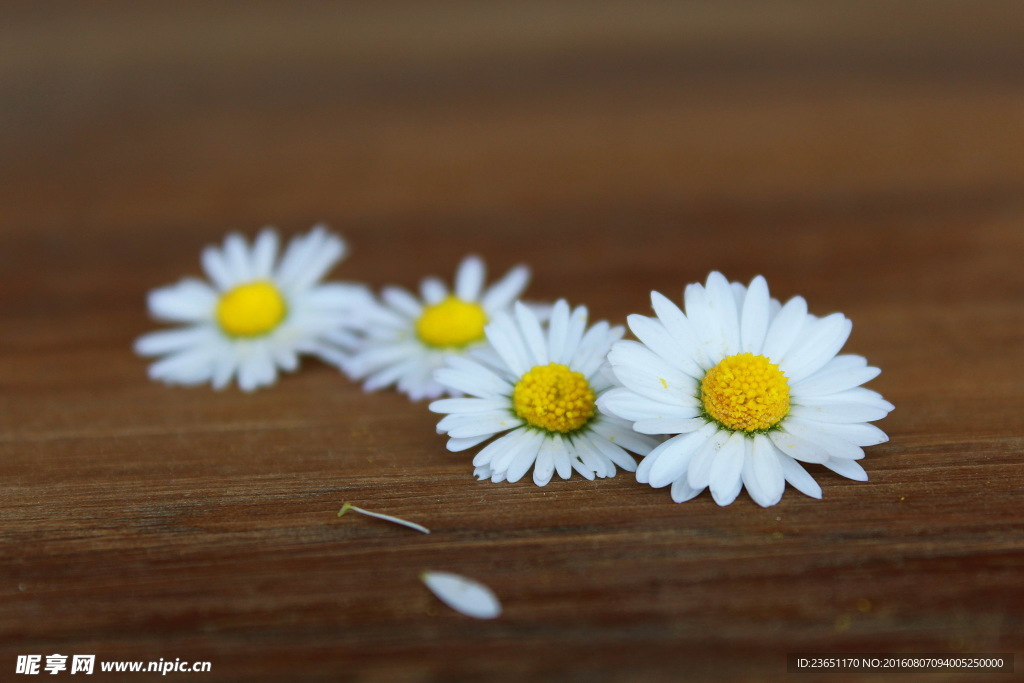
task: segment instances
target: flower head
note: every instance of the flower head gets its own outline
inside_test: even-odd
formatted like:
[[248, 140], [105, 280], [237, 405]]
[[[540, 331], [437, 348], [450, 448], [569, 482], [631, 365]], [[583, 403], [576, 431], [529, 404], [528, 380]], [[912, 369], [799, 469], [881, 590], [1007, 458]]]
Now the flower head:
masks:
[[572, 310], [563, 299], [554, 304], [548, 326], [543, 326], [535, 313], [518, 301], [513, 314], [498, 313], [484, 331], [498, 358], [488, 365], [463, 357], [448, 357], [447, 365], [435, 373], [436, 380], [448, 389], [466, 394], [464, 398], [441, 399], [430, 404], [430, 410], [447, 415], [438, 423], [438, 432], [449, 435], [448, 450], [457, 452], [472, 448], [502, 433], [477, 453], [473, 461], [478, 478], [516, 482], [532, 468], [534, 483], [544, 487], [555, 473], [567, 480], [574, 469], [587, 479], [615, 476], [616, 466], [632, 472], [637, 465], [627, 451], [646, 455], [657, 441], [634, 432], [627, 421], [597, 412], [596, 403], [614, 385], [599, 371], [613, 342], [621, 338], [624, 330], [601, 321], [587, 329], [587, 311], [583, 306]]
[[446, 355], [478, 355], [486, 349], [484, 329], [494, 315], [509, 308], [525, 288], [529, 279], [529, 270], [523, 266], [514, 267], [499, 281], [485, 289], [485, 265], [479, 257], [469, 256], [463, 260], [456, 273], [454, 292], [437, 278], [427, 278], [422, 282], [420, 299], [400, 287], [387, 287], [382, 292], [381, 301], [372, 306], [367, 316], [362, 338], [351, 354], [338, 363], [353, 379], [365, 380], [364, 389], [372, 391], [394, 385], [413, 400], [439, 397], [446, 389], [433, 378], [433, 372], [442, 365]]
[[322, 277], [345, 255], [345, 243], [320, 225], [307, 234], [293, 238], [278, 262], [279, 238], [273, 229], [264, 229], [251, 246], [238, 234], [227, 235], [222, 248], [210, 246], [203, 251], [201, 260], [210, 282], [192, 278], [152, 291], [147, 299], [152, 317], [185, 326], [146, 334], [135, 342], [135, 351], [141, 355], [162, 357], [149, 367], [150, 378], [170, 384], [195, 385], [211, 382], [215, 388], [223, 388], [236, 377], [240, 387], [247, 392], [275, 382], [278, 369], [293, 371], [299, 366], [298, 354], [307, 353], [330, 358], [355, 341], [353, 333], [361, 311], [370, 301], [369, 293], [361, 286], [340, 283], [318, 284]]
[[749, 287], [727, 281], [719, 272], [712, 272], [705, 285], [691, 284], [685, 289], [685, 312], [659, 293], [651, 293], [657, 319], [631, 314], [627, 323], [640, 342], [618, 341], [608, 356], [615, 376], [625, 386], [611, 390], [597, 400], [601, 410], [631, 421], [639, 433], [673, 436], [649, 453], [637, 470], [637, 480], [657, 488], [671, 485], [672, 499], [682, 503], [709, 487], [717, 504], [730, 505], [744, 486], [757, 504], [767, 507], [780, 501], [786, 481], [810, 497], [821, 498], [821, 488], [799, 463], [818, 463], [847, 478], [866, 481], [867, 475], [857, 461], [864, 457], [863, 447], [888, 441], [886, 434], [868, 422], [884, 418], [894, 407], [877, 393], [860, 386], [880, 373], [862, 357], [838, 354], [853, 328], [849, 320], [837, 313], [821, 318], [808, 314], [805, 299], [796, 296], [783, 305], [771, 298], [764, 277], [755, 277]]

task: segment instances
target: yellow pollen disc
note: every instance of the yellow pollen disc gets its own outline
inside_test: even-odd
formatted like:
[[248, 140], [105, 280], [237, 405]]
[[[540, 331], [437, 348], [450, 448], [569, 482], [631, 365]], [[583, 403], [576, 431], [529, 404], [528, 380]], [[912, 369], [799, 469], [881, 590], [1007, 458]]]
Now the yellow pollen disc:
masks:
[[218, 323], [226, 334], [239, 337], [253, 337], [265, 335], [277, 327], [285, 317], [287, 310], [285, 300], [272, 282], [261, 280], [238, 286], [222, 295], [217, 305], [216, 316]]
[[532, 426], [549, 431], [565, 433], [574, 431], [585, 425], [595, 414], [595, 394], [589, 383], [581, 373], [570, 370], [566, 365], [554, 363], [544, 366], [536, 366], [526, 373], [514, 387], [513, 404], [516, 414]]
[[462, 347], [484, 339], [484, 328], [487, 323], [487, 317], [480, 304], [467, 302], [450, 295], [439, 303], [426, 307], [416, 323], [416, 331], [419, 338], [428, 345], [447, 348]]
[[705, 375], [701, 383], [701, 398], [705, 412], [716, 421], [732, 430], [750, 432], [765, 430], [774, 426], [788, 414], [790, 407], [788, 382], [782, 371], [766, 357], [749, 353], [743, 353], [725, 358]]

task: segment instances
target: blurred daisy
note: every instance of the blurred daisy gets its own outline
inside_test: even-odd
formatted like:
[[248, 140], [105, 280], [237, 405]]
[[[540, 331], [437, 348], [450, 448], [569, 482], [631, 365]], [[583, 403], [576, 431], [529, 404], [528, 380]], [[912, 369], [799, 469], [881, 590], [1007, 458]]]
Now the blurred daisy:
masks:
[[422, 280], [420, 300], [402, 287], [383, 288], [381, 302], [374, 305], [368, 313], [363, 338], [351, 354], [337, 357], [338, 364], [352, 379], [365, 380], [364, 389], [372, 391], [394, 385], [413, 400], [438, 398], [446, 389], [433, 378], [433, 372], [442, 365], [446, 355], [486, 354], [485, 327], [494, 314], [508, 309], [524, 290], [529, 280], [529, 270], [523, 266], [514, 267], [500, 280], [485, 290], [485, 264], [479, 257], [469, 256], [463, 260], [456, 273], [454, 292], [449, 291], [443, 282], [433, 277]]
[[676, 503], [691, 499], [708, 487], [719, 506], [731, 504], [744, 486], [757, 503], [766, 508], [779, 502], [787, 482], [810, 497], [821, 498], [821, 489], [800, 463], [818, 463], [845, 477], [862, 481], [868, 477], [857, 461], [864, 457], [863, 447], [888, 441], [886, 434], [868, 422], [884, 418], [894, 407], [877, 393], [859, 386], [880, 373], [859, 356], [837, 354], [850, 334], [852, 323], [839, 313], [820, 318], [809, 314], [803, 297], [793, 297], [783, 306], [771, 298], [764, 278], [757, 276], [747, 288], [713, 271], [704, 286], [692, 284], [685, 289], [685, 313], [661, 294], [651, 293], [657, 320], [639, 315], [628, 316], [629, 327], [641, 342], [619, 341], [608, 356], [615, 375], [625, 387], [613, 389], [599, 399], [599, 409], [634, 422], [634, 429], [642, 434], [675, 435], [652, 451], [637, 468], [637, 480], [657, 488], [671, 485], [671, 494]]
[[273, 229], [263, 229], [251, 247], [240, 234], [228, 234], [221, 249], [211, 245], [202, 252], [202, 263], [210, 282], [192, 278], [151, 292], [148, 299], [150, 313], [156, 319], [186, 326], [147, 334], [135, 341], [135, 351], [141, 355], [162, 357], [148, 368], [150, 378], [170, 384], [195, 385], [209, 382], [219, 390], [236, 378], [241, 390], [248, 391], [275, 383], [278, 370], [293, 371], [299, 366], [298, 354], [304, 353], [331, 356], [355, 342], [353, 330], [361, 310], [367, 306], [371, 297], [363, 286], [339, 283], [317, 284], [345, 254], [345, 242], [319, 225], [307, 234], [294, 237], [278, 262], [279, 238]]
[[658, 441], [634, 432], [628, 421], [596, 412], [596, 402], [613, 384], [599, 372], [612, 343], [620, 338], [625, 330], [602, 321], [587, 329], [587, 309], [581, 306], [570, 311], [568, 304], [562, 299], [552, 307], [550, 321], [545, 329], [535, 313], [518, 301], [513, 315], [499, 312], [484, 332], [499, 357], [492, 368], [463, 357], [448, 357], [447, 366], [436, 371], [435, 378], [448, 389], [466, 394], [465, 398], [441, 399], [430, 404], [430, 411], [447, 414], [438, 424], [438, 432], [449, 435], [448, 450], [458, 452], [473, 447], [498, 434], [506, 433], [480, 450], [473, 461], [479, 479], [516, 482], [533, 467], [533, 480], [539, 487], [548, 484], [554, 472], [567, 480], [574, 469], [587, 479], [615, 476], [616, 466], [634, 472], [636, 463], [626, 450], [645, 455]]

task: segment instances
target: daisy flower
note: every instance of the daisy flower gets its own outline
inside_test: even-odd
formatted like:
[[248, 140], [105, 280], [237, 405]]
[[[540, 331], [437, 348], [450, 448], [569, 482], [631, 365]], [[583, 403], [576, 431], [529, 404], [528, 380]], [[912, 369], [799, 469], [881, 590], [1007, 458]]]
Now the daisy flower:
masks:
[[628, 471], [636, 470], [636, 463], [626, 450], [645, 455], [658, 441], [634, 432], [628, 421], [597, 412], [596, 401], [614, 385], [599, 371], [613, 342], [621, 338], [624, 330], [602, 321], [587, 329], [587, 309], [581, 306], [571, 310], [562, 299], [553, 306], [549, 324], [544, 328], [535, 312], [517, 301], [513, 315], [499, 312], [484, 331], [498, 358], [492, 367], [463, 357], [448, 357], [446, 366], [435, 373], [436, 380], [449, 389], [464, 393], [467, 397], [443, 399], [430, 403], [430, 411], [446, 414], [436, 428], [449, 436], [448, 450], [457, 452], [469, 449], [499, 434], [503, 434], [478, 452], [473, 461], [477, 478], [516, 482], [532, 468], [536, 485], [545, 486], [555, 473], [567, 480], [574, 469], [587, 479], [615, 476], [616, 466]]
[[485, 327], [495, 314], [508, 309], [524, 290], [529, 280], [529, 271], [524, 265], [513, 268], [499, 281], [485, 289], [485, 264], [479, 257], [469, 256], [463, 260], [457, 271], [453, 293], [439, 278], [426, 278], [421, 285], [419, 299], [403, 288], [393, 286], [382, 289], [382, 302], [375, 304], [368, 313], [362, 339], [352, 354], [338, 357], [337, 363], [352, 379], [365, 380], [364, 390], [373, 391], [394, 385], [413, 400], [438, 398], [446, 389], [433, 378], [433, 371], [442, 366], [445, 356], [486, 353]]
[[241, 390], [248, 391], [275, 383], [278, 370], [293, 371], [298, 367], [300, 352], [328, 356], [355, 341], [353, 333], [360, 310], [369, 304], [370, 295], [363, 286], [340, 283], [317, 283], [345, 254], [345, 242], [319, 225], [307, 234], [294, 237], [278, 262], [279, 238], [273, 229], [264, 229], [250, 246], [240, 234], [228, 234], [221, 249], [211, 245], [202, 252], [202, 263], [210, 282], [191, 277], [151, 292], [148, 298], [149, 311], [155, 319], [185, 325], [141, 336], [134, 345], [139, 355], [161, 357], [149, 367], [150, 378], [170, 384], [195, 385], [210, 382], [217, 390], [226, 386], [236, 377]]
[[685, 289], [685, 313], [660, 293], [651, 293], [656, 319], [638, 315], [629, 316], [627, 324], [640, 341], [618, 341], [608, 357], [615, 376], [625, 386], [609, 391], [597, 400], [601, 410], [633, 422], [636, 432], [672, 436], [644, 458], [637, 471], [637, 480], [657, 488], [671, 485], [671, 497], [678, 503], [692, 498], [708, 487], [718, 505], [730, 505], [744, 486], [755, 502], [766, 508], [780, 501], [786, 481], [809, 497], [821, 498], [821, 489], [800, 463], [820, 464], [845, 477], [862, 481], [868, 477], [857, 461], [865, 456], [862, 448], [888, 441], [888, 437], [870, 422], [884, 418], [894, 407], [877, 393], [859, 386], [880, 373], [860, 356], [837, 355], [852, 330], [852, 323], [839, 312], [822, 318], [808, 314], [805, 299], [796, 296], [783, 305], [771, 298], [764, 277], [755, 277], [749, 287], [727, 281], [719, 272], [712, 272], [705, 287], [694, 283]]

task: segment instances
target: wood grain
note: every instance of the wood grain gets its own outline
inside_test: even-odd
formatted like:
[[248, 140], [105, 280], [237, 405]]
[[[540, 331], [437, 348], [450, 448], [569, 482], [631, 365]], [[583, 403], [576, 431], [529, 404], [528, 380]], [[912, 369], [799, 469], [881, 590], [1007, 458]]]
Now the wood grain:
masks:
[[[0, 488], [0, 671], [11, 677], [17, 654], [94, 653], [102, 660], [209, 660], [213, 671], [194, 680], [646, 680], [783, 678], [787, 652], [1024, 652], [1024, 437], [1024, 63], [1020, 58], [1024, 24], [1016, 2], [691, 4], [655, 3], [392, 3], [359, 7], [310, 4], [12, 5], [0, 9]], [[507, 484], [477, 483], [466, 455], [448, 454], [425, 407], [388, 392], [369, 395], [316, 361], [255, 395], [152, 385], [130, 344], [146, 330], [145, 292], [197, 271], [199, 250], [233, 228], [252, 233], [267, 222], [297, 232], [322, 219], [346, 236], [353, 255], [332, 274], [339, 279], [413, 286], [426, 274], [449, 275], [465, 253], [482, 253], [495, 274], [521, 261], [534, 269], [531, 298], [565, 297], [616, 323], [648, 308], [652, 288], [674, 295], [716, 268], [739, 281], [764, 273], [776, 296], [804, 295], [817, 315], [841, 310], [855, 322], [848, 348], [884, 370], [872, 384], [898, 407], [882, 424], [892, 441], [868, 450], [866, 484], [813, 468], [825, 498], [812, 501], [790, 488], [779, 505], [762, 510], [746, 496], [721, 509], [706, 495], [683, 505], [631, 479]], [[416, 578], [427, 568], [460, 572], [487, 582], [504, 600], [504, 617], [482, 624], [449, 611]], [[425, 523], [430, 536], [336, 512], [344, 500]]]

